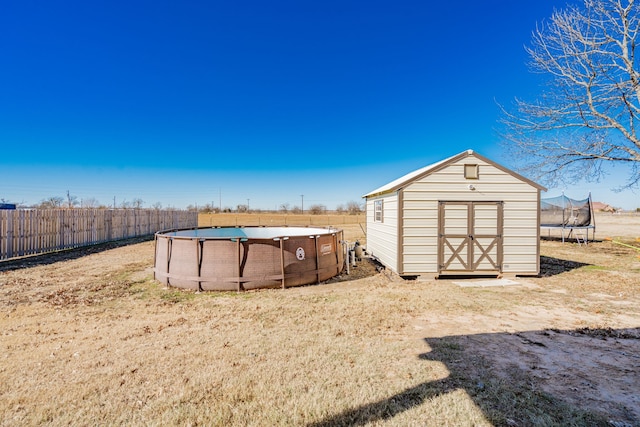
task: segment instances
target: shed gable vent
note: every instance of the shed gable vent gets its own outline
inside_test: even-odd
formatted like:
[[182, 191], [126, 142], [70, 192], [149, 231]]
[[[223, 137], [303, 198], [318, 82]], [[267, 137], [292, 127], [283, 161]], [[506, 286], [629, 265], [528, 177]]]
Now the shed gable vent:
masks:
[[479, 177], [479, 166], [476, 164], [465, 164], [464, 167], [464, 175], [466, 179], [478, 179]]

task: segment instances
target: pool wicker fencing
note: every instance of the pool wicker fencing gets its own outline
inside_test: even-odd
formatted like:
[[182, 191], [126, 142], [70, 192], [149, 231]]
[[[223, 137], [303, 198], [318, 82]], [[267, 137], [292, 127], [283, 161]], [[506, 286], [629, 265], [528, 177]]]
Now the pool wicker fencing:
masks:
[[196, 212], [172, 210], [138, 209], [30, 209], [8, 210], [0, 209], [0, 260], [73, 248], [135, 237], [150, 236], [160, 230], [196, 227], [198, 219]]
[[155, 234], [156, 244], [154, 267], [154, 278], [166, 285], [200, 291], [238, 291], [262, 288], [288, 287], [322, 282], [340, 274], [344, 266], [344, 250], [343, 231], [335, 228], [303, 227], [220, 227], [182, 230], [167, 230]]

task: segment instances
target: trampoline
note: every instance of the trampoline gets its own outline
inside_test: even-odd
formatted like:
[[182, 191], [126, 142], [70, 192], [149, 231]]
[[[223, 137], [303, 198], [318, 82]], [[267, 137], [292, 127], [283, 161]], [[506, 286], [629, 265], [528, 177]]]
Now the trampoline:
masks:
[[586, 199], [580, 200], [572, 199], [564, 195], [556, 197], [541, 199], [540, 213], [541, 228], [547, 229], [549, 237], [552, 230], [560, 230], [563, 243], [565, 238], [574, 238], [580, 243], [588, 243], [589, 239], [589, 231], [592, 231], [591, 239], [593, 240], [595, 235], [595, 219], [593, 213], [591, 194]]

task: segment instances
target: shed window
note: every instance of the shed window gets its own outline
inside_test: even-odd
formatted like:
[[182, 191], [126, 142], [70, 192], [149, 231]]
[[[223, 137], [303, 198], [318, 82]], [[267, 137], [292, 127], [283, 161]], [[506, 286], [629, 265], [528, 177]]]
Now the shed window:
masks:
[[478, 179], [479, 177], [478, 170], [479, 168], [477, 164], [465, 164], [464, 167], [464, 175], [466, 179]]
[[374, 202], [374, 222], [383, 222], [383, 200], [377, 200], [375, 201]]

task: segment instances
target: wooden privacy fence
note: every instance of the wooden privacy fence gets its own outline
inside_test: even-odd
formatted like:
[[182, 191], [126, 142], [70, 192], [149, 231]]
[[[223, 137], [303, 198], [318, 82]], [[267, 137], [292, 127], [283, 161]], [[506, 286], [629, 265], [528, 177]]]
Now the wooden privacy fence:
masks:
[[0, 210], [0, 260], [95, 244], [110, 241], [154, 234], [159, 230], [196, 227], [198, 219], [195, 212], [169, 210], [111, 209], [34, 209], [32, 210]]

